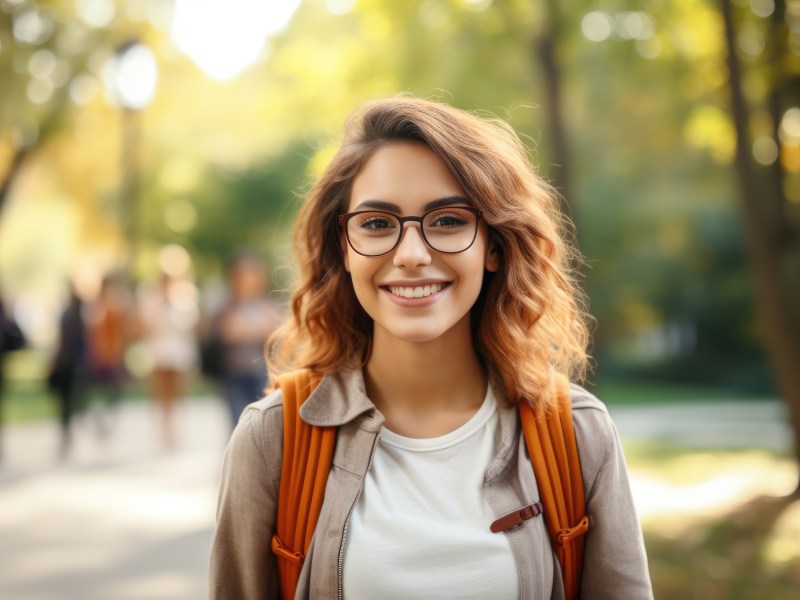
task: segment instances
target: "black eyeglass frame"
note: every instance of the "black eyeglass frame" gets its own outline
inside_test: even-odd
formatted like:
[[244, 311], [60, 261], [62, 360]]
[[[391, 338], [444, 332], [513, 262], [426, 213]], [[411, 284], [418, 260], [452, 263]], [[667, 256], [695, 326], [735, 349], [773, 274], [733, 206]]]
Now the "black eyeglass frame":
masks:
[[[414, 216], [400, 217], [390, 212], [374, 210], [365, 210], [342, 214], [338, 215], [338, 220], [339, 226], [343, 228], [349, 245], [357, 254], [367, 257], [374, 257], [383, 256], [392, 252], [401, 242], [405, 234], [405, 229], [404, 224], [407, 222], [416, 222], [420, 224], [419, 232], [426, 245], [432, 250], [444, 254], [456, 254], [464, 252], [470, 248], [474, 243], [477, 237], [478, 225], [482, 217], [482, 213], [481, 209], [469, 206], [445, 206], [432, 209], [419, 216]], [[426, 237], [423, 224], [424, 220], [429, 214], [449, 209], [454, 209], [465, 210], [472, 213], [476, 216], [475, 228], [472, 240], [464, 249], [453, 252], [443, 251], [434, 247]], [[349, 232], [347, 224], [350, 219], [358, 215], [367, 213], [376, 213], [390, 216], [398, 221], [400, 225], [400, 232], [397, 240], [393, 246], [385, 252], [380, 254], [366, 254], [356, 249], [349, 236]]]

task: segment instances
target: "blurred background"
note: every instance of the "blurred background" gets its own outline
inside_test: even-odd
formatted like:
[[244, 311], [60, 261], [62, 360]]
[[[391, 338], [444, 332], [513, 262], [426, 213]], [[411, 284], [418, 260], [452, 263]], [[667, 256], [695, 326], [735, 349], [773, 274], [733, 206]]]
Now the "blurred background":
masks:
[[359, 101], [404, 91], [507, 119], [524, 139], [541, 174], [561, 189], [587, 263], [583, 278], [597, 322], [592, 353], [598, 364], [587, 385], [609, 405], [627, 448], [657, 598], [794, 598], [800, 586], [800, 504], [796, 500], [800, 404], [800, 1], [746, 0], [287, 0], [272, 3], [252, 0], [0, 0], [0, 565], [0, 598], [203, 598], [221, 454], [240, 409], [263, 384], [263, 365], [254, 358], [282, 315], [292, 280], [291, 225], [304, 191], [332, 154], [345, 116]]

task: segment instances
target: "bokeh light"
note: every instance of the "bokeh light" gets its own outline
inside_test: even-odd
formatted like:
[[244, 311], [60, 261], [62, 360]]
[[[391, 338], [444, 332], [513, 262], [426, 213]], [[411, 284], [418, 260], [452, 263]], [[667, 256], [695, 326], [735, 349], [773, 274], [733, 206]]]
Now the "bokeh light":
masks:
[[32, 46], [44, 43], [52, 35], [55, 25], [48, 9], [44, 7], [34, 6], [24, 6], [19, 10], [13, 13], [13, 33], [16, 40], [24, 44], [27, 44]]
[[737, 36], [738, 47], [747, 55], [751, 57], [759, 56], [763, 51], [766, 45], [765, 32], [753, 24], [742, 29]]
[[172, 277], [184, 277], [190, 272], [192, 265], [191, 257], [185, 248], [176, 244], [171, 244], [164, 247], [159, 254], [159, 266], [164, 273]]
[[325, 6], [333, 15], [343, 15], [348, 13], [352, 10], [356, 3], [356, 0], [325, 0]]
[[767, 136], [759, 136], [754, 140], [752, 150], [753, 156], [757, 162], [763, 165], [772, 165], [778, 158], [779, 154], [779, 150], [778, 146], [772, 138]]
[[[171, 35], [176, 45], [189, 55], [206, 73], [217, 79], [226, 80], [235, 76], [259, 58], [268, 35], [278, 32], [285, 27], [300, 4], [300, 0], [288, 0], [280, 2], [262, 2], [258, 0], [176, 0], [174, 10]], [[342, 7], [342, 2], [333, 4], [338, 7]]]
[[122, 51], [109, 65], [106, 77], [112, 80], [116, 98], [123, 107], [133, 110], [138, 110], [143, 108], [151, 102], [156, 93], [158, 80], [158, 68], [154, 54], [150, 49], [140, 43], [134, 43]]
[[116, 15], [116, 8], [115, 3], [111, 0], [77, 0], [75, 4], [78, 15], [85, 24], [93, 28], [102, 28], [110, 25]]
[[775, 4], [774, 0], [750, 0], [750, 6], [754, 14], [760, 17], [765, 18], [770, 17], [773, 13], [775, 9]]
[[581, 22], [581, 30], [584, 36], [588, 39], [595, 42], [600, 42], [608, 39], [614, 31], [614, 19], [607, 13], [603, 11], [594, 11], [585, 15]]
[[785, 111], [780, 123], [779, 134], [782, 143], [789, 144], [800, 143], [800, 108], [794, 107]]

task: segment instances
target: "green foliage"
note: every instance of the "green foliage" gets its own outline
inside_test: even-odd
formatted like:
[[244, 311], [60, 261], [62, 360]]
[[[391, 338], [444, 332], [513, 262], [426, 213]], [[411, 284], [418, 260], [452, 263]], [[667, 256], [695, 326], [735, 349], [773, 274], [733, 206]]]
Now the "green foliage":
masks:
[[293, 222], [298, 204], [298, 196], [307, 178], [307, 166], [312, 151], [307, 145], [300, 143], [285, 151], [272, 161], [240, 171], [234, 171], [218, 166], [205, 174], [202, 186], [185, 199], [195, 207], [198, 218], [197, 224], [189, 231], [179, 234], [169, 228], [164, 221], [163, 210], [174, 198], [167, 197], [155, 183], [151, 184], [152, 197], [148, 203], [147, 226], [149, 240], [159, 246], [169, 243], [180, 243], [189, 250], [198, 266], [198, 275], [201, 279], [211, 275], [220, 275], [228, 258], [235, 249], [246, 246], [259, 250], [266, 256], [276, 255], [287, 242], [286, 235]]
[[610, 406], [646, 405], [651, 404], [727, 402], [732, 400], [751, 401], [763, 400], [765, 396], [753, 396], [739, 389], [731, 389], [719, 386], [715, 387], [695, 385], [685, 382], [678, 377], [672, 380], [681, 382], [676, 384], [666, 384], [647, 379], [637, 372], [638, 379], [633, 380], [629, 377], [622, 379], [615, 379], [607, 378], [595, 388], [590, 388], [592, 392], [606, 404]]
[[[171, 44], [169, 32], [144, 0], [118, 5], [113, 18], [103, 27], [91, 26], [77, 12], [75, 2], [0, 1], [0, 175], [4, 174], [21, 126], [30, 121], [39, 129], [53, 110], [60, 115], [50, 143], [37, 146], [50, 186], [37, 194], [65, 196], [79, 214], [75, 255], [106, 249], [105, 263], [116, 261], [126, 226], [123, 212], [137, 215], [138, 226], [129, 244], [136, 247], [139, 276], [150, 276], [159, 246], [177, 242], [191, 250], [200, 279], [220, 274], [225, 258], [239, 245], [253, 246], [272, 258], [275, 267], [288, 255], [292, 219], [310, 173], [319, 171], [347, 113], [359, 102], [375, 96], [408, 92], [509, 119], [530, 147], [536, 166], [545, 178], [552, 172], [553, 140], [549, 139], [547, 96], [538, 57], [541, 34], [555, 32], [573, 181], [569, 201], [576, 217], [581, 248], [589, 264], [584, 276], [598, 326], [594, 353], [600, 366], [599, 378], [630, 374], [767, 391], [770, 385], [753, 306], [731, 167], [734, 140], [727, 108], [725, 50], [718, 4], [709, 0], [594, 2], [426, 0], [360, 0], [345, 14], [332, 14], [323, 0], [305, 0], [284, 32], [269, 39], [264, 57], [233, 81], [212, 82]], [[159, 93], [135, 125], [124, 125], [116, 107], [102, 99], [101, 68], [123, 40], [137, 36], [155, 51], [159, 60]], [[800, 71], [785, 24], [756, 15], [748, 2], [738, 2], [736, 17], [745, 53], [749, 99], [762, 103], [772, 82]], [[40, 104], [27, 99], [31, 55], [47, 49], [68, 67], [69, 75], [49, 100]], [[14, 39], [11, 15], [23, 7], [45, 10], [55, 24], [51, 36], [28, 45]], [[120, 166], [123, 140], [137, 126], [143, 159], [126, 174]], [[67, 101], [70, 81], [84, 73], [99, 87], [90, 103]], [[601, 42], [588, 39], [585, 19], [591, 13], [607, 34]], [[756, 114], [753, 134], [772, 133], [769, 118]], [[8, 273], [18, 273], [26, 257], [0, 259]], [[140, 182], [138, 199], [125, 198], [126, 179]]]

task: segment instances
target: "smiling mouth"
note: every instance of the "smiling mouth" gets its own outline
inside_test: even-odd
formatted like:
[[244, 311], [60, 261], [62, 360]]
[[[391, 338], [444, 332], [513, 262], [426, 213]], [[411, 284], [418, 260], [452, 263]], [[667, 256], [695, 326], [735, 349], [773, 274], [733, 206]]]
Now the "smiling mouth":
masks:
[[410, 287], [404, 286], [382, 286], [394, 295], [403, 298], [423, 298], [439, 292], [450, 284], [446, 282], [441, 282], [423, 286]]

